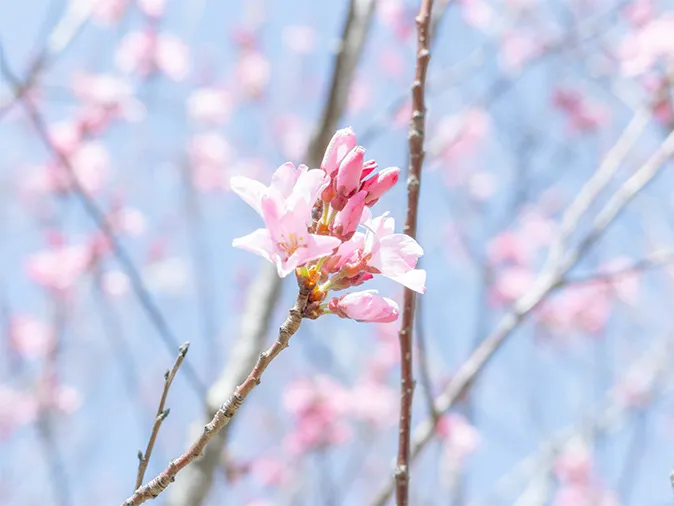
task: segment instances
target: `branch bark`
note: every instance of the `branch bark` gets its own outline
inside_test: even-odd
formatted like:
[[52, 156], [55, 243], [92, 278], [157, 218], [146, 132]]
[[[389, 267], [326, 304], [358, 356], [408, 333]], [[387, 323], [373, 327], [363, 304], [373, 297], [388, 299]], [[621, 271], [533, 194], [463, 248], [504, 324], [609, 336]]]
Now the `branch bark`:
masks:
[[[631, 201], [657, 174], [663, 165], [674, 153], [674, 131], [663, 142], [656, 152], [623, 184], [600, 211], [593, 223], [590, 231], [575, 249], [566, 254], [559, 254], [554, 244], [549, 256], [555, 261], [549, 260], [530, 291], [520, 298], [459, 369], [452, 380], [435, 401], [436, 411], [444, 413], [467, 391], [495, 354], [521, 323], [551, 292], [564, 285], [566, 275], [578, 262]], [[431, 417], [416, 426], [412, 439], [411, 460], [414, 461], [433, 438], [435, 423]], [[581, 221], [569, 218], [568, 214], [575, 214], [578, 208], [589, 209], [600, 193], [583, 190], [579, 194], [579, 199], [593, 199], [590, 203], [576, 200], [569, 208], [563, 221]], [[394, 490], [394, 485], [389, 481], [374, 498], [373, 505], [382, 506], [387, 502]], [[627, 150], [620, 150], [623, 157], [610, 163], [617, 163], [616, 168], [627, 154]], [[596, 185], [597, 177], [596, 173], [585, 185]], [[617, 144], [633, 137], [624, 134]], [[617, 146], [609, 152], [608, 158], [619, 148]], [[602, 171], [603, 163], [597, 171]], [[562, 237], [567, 233], [562, 229]]]
[[[204, 418], [196, 421], [188, 437], [191, 442], [201, 428], [217, 411], [222, 401], [246, 376], [262, 349], [269, 328], [271, 316], [281, 294], [281, 282], [273, 265], [264, 262], [253, 284], [241, 319], [243, 323], [235, 345], [221, 374], [208, 390]], [[351, 0], [334, 65], [324, 107], [307, 151], [306, 160], [310, 168], [319, 166], [324, 152], [345, 110], [349, 93], [365, 43], [374, 12], [375, 0]], [[202, 457], [184, 471], [168, 495], [167, 505], [172, 506], [202, 506], [211, 488], [214, 475], [220, 461], [220, 456], [227, 442], [230, 424], [210, 442]]]
[[[428, 63], [430, 59], [430, 46], [429, 28], [434, 0], [423, 0], [416, 20], [418, 33], [417, 48], [417, 57], [414, 81], [412, 85], [412, 102], [413, 108], [409, 136], [409, 169], [407, 183], [408, 202], [404, 233], [416, 239], [418, 209], [421, 174], [424, 158], [425, 118], [426, 111], [425, 98], [425, 88]], [[402, 321], [399, 338], [401, 357], [400, 406], [398, 449], [397, 464], [395, 472], [396, 490], [396, 503], [400, 506], [407, 506], [409, 499], [409, 467], [412, 406], [415, 383], [413, 376], [412, 337], [413, 336], [416, 293], [407, 288], [404, 292]]]
[[165, 470], [151, 481], [137, 489], [135, 493], [125, 501], [122, 506], [137, 506], [160, 495], [175, 479], [178, 473], [202, 454], [207, 445], [215, 435], [228, 425], [247, 397], [256, 386], [260, 384], [263, 373], [269, 365], [283, 350], [289, 346], [289, 340], [299, 329], [309, 293], [309, 289], [305, 284], [301, 284], [295, 304], [290, 310], [286, 319], [280, 328], [278, 337], [266, 351], [260, 354], [255, 365], [244, 382], [240, 384], [230, 396], [220, 407], [210, 422], [204, 426], [201, 436], [195, 441], [185, 453], [170, 462]]

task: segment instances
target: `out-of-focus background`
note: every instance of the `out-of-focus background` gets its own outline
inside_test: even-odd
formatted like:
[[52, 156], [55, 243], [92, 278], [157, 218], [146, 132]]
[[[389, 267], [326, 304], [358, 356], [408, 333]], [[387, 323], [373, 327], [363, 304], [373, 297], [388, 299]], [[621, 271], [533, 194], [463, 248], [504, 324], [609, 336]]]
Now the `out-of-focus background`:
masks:
[[[0, 329], [0, 504], [16, 506], [119, 505], [135, 488], [138, 450], [145, 448], [164, 380], [182, 342], [192, 344], [168, 396], [169, 415], [164, 422], [145, 478], [151, 479], [182, 451], [272, 338], [293, 300], [296, 287], [290, 276], [281, 282], [264, 260], [230, 246], [232, 240], [260, 226], [259, 217], [228, 189], [229, 177], [240, 174], [266, 181], [285, 160], [315, 166], [334, 130], [352, 125], [369, 158], [407, 170], [407, 135], [416, 46], [416, 0], [218, 2], [207, 0], [6, 0], [0, 4]], [[415, 435], [425, 436], [412, 469], [411, 505], [658, 506], [672, 503], [669, 474], [674, 465], [673, 377], [674, 201], [670, 132], [674, 126], [674, 3], [662, 0], [436, 0], [427, 93], [428, 112], [418, 241], [424, 248], [429, 290], [418, 299], [414, 411]], [[366, 324], [328, 316], [305, 322], [223, 436], [155, 502], [175, 506], [384, 505], [397, 451], [398, 324]], [[404, 179], [377, 205], [403, 223], [406, 197]], [[380, 293], [400, 301], [401, 286], [376, 279]], [[440, 416], [436, 429], [426, 430], [433, 416]], [[469, 377], [462, 396], [453, 393]]]

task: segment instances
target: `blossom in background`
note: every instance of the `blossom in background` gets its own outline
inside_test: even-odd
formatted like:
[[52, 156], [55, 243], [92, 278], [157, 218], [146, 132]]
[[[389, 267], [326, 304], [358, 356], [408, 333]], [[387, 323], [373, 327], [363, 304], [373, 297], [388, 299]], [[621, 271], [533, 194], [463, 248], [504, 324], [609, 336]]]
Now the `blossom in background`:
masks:
[[386, 213], [373, 218], [370, 209], [398, 180], [400, 169], [393, 166], [376, 173], [377, 162], [365, 159], [365, 148], [358, 146], [354, 132], [349, 127], [335, 133], [327, 148], [319, 169], [310, 169], [305, 165], [283, 164], [275, 172], [268, 186], [256, 180], [241, 176], [231, 177], [230, 187], [263, 218], [265, 227], [233, 241], [234, 246], [256, 253], [276, 265], [279, 276], [284, 277], [293, 272], [311, 291], [304, 316], [312, 319], [330, 313], [359, 321], [392, 322], [398, 318], [399, 309], [396, 303], [372, 290], [351, 293], [326, 301], [329, 291], [337, 291], [361, 285], [379, 273], [419, 293], [425, 293], [426, 272], [415, 267], [424, 250], [415, 240], [407, 235], [394, 233], [395, 220]]

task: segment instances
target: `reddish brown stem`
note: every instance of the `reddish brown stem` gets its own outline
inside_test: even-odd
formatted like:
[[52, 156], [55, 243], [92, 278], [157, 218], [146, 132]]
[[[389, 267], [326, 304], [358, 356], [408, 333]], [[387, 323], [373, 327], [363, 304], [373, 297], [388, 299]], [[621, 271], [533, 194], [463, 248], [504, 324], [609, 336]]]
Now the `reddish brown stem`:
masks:
[[[422, 165], [424, 160], [425, 106], [425, 88], [428, 63], [430, 58], [429, 45], [429, 26], [433, 4], [433, 0], [422, 0], [420, 10], [416, 19], [418, 34], [417, 56], [415, 76], [412, 86], [412, 115], [409, 134], [409, 169], [407, 182], [408, 202], [404, 232], [415, 239], [417, 228], [417, 216]], [[399, 424], [399, 434], [397, 464], [395, 473], [396, 489], [396, 505], [407, 506], [409, 494], [409, 468], [411, 421], [414, 385], [412, 351], [412, 338], [415, 308], [415, 292], [406, 288], [404, 293], [402, 323], [399, 338], [401, 354], [401, 400]]]
[[150, 499], [156, 498], [160, 494], [174, 481], [177, 474], [194, 460], [201, 456], [209, 441], [221, 430], [228, 425], [250, 392], [260, 383], [262, 375], [268, 366], [288, 345], [290, 338], [296, 333], [300, 326], [303, 312], [307, 302], [309, 290], [306, 286], [302, 284], [294, 306], [290, 310], [288, 316], [280, 328], [278, 338], [265, 352], [261, 353], [254, 367], [246, 379], [236, 389], [226, 402], [222, 404], [209, 423], [205, 425], [203, 431], [199, 437], [185, 453], [170, 462], [165, 470], [147, 484], [137, 489], [133, 495], [123, 502], [123, 506], [137, 506]]
[[179, 349], [178, 355], [171, 370], [167, 370], [164, 377], [164, 386], [149, 439], [144, 454], [140, 449], [138, 453], [139, 463], [136, 481], [135, 490], [137, 490], [142, 484], [146, 470], [150, 460], [152, 453], [161, 425], [169, 414], [170, 410], [165, 407], [169, 390], [174, 379], [180, 367], [184, 360], [189, 348], [189, 342], [185, 342]]

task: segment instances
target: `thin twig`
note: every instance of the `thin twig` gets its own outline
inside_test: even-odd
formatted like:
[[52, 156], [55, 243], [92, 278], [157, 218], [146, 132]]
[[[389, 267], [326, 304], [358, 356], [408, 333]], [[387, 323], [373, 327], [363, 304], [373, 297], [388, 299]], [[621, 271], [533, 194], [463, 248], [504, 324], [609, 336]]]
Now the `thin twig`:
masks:
[[139, 450], [138, 455], [139, 463], [136, 481], [135, 490], [141, 487], [147, 467], [149, 463], [159, 430], [163, 422], [169, 415], [170, 409], [165, 407], [169, 390], [174, 379], [189, 349], [189, 342], [185, 342], [179, 349], [178, 355], [171, 370], [167, 370], [164, 376], [164, 386], [151, 432], [145, 451]]
[[[590, 231], [575, 249], [565, 255], [551, 249], [550, 257], [557, 258], [556, 262], [546, 261], [546, 266], [530, 290], [514, 304], [513, 308], [500, 320], [496, 327], [476, 349], [461, 367], [442, 393], [436, 399], [435, 404], [438, 411], [445, 412], [464, 394], [507, 339], [518, 327], [521, 322], [551, 293], [564, 284], [564, 278], [632, 200], [657, 174], [664, 163], [674, 152], [674, 131], [663, 142], [657, 150], [618, 190], [599, 213], [593, 223]], [[418, 425], [415, 429], [412, 441], [411, 460], [416, 459], [433, 437], [435, 424], [432, 419], [427, 419]], [[380, 506], [386, 503], [394, 489], [393, 484], [389, 481], [376, 496], [372, 504]], [[598, 193], [581, 191], [580, 195], [596, 200]], [[589, 208], [591, 204], [582, 203], [579, 207]], [[570, 210], [576, 213], [576, 208], [573, 203]], [[589, 183], [597, 181], [592, 177]], [[624, 150], [623, 157], [628, 153]]]
[[564, 286], [579, 284], [586, 284], [603, 282], [610, 283], [618, 280], [621, 278], [637, 274], [648, 270], [665, 266], [674, 262], [674, 251], [670, 250], [656, 252], [644, 258], [622, 267], [600, 272], [565, 278], [564, 282]]
[[[178, 342], [162, 313], [144, 283], [140, 274], [131, 257], [117, 237], [111, 224], [106, 215], [96, 202], [83, 187], [76, 174], [69, 158], [61, 151], [57, 149], [49, 135], [47, 126], [44, 119], [31, 101], [21, 96], [20, 101], [27, 113], [32, 124], [42, 141], [62, 166], [66, 169], [71, 189], [87, 213], [109, 242], [114, 255], [129, 278], [132, 290], [165, 345], [172, 352], [179, 347]], [[187, 362], [184, 367], [185, 374], [193, 389], [202, 397], [206, 394], [206, 389], [191, 365]], [[10, 80], [16, 88], [20, 85], [18, 81], [4, 64], [0, 60], [0, 70], [4, 76]]]
[[[409, 171], [407, 181], [408, 202], [404, 233], [415, 239], [417, 230], [417, 219], [421, 173], [424, 157], [425, 116], [426, 112], [425, 97], [425, 88], [428, 63], [430, 59], [429, 43], [429, 26], [432, 12], [433, 0], [423, 0], [416, 20], [418, 33], [417, 58], [414, 82], [412, 86], [412, 104], [413, 108], [409, 136]], [[407, 506], [409, 498], [409, 466], [411, 423], [413, 394], [415, 384], [413, 376], [412, 339], [414, 324], [415, 303], [416, 293], [407, 287], [404, 292], [402, 320], [399, 336], [401, 357], [400, 412], [397, 465], [395, 470], [396, 492], [396, 501], [398, 506]]]
[[[198, 431], [218, 410], [223, 399], [245, 378], [265, 344], [271, 318], [281, 293], [281, 281], [274, 266], [264, 261], [252, 285], [243, 311], [241, 328], [221, 374], [208, 390], [205, 416], [194, 423], [194, 431]], [[306, 163], [311, 167], [319, 166], [324, 152], [345, 110], [349, 93], [373, 17], [375, 0], [351, 0], [349, 8], [340, 38], [339, 50], [336, 55], [324, 106], [305, 157]], [[205, 450], [204, 456], [186, 469], [168, 495], [167, 504], [171, 506], [201, 506], [209, 493], [220, 458], [227, 441], [230, 426], [226, 426], [212, 441]], [[191, 430], [188, 437], [191, 442], [197, 434]]]
[[294, 306], [289, 310], [289, 314], [280, 328], [278, 337], [266, 351], [260, 354], [255, 365], [244, 382], [240, 384], [215, 414], [212, 420], [204, 427], [201, 435], [185, 453], [170, 462], [165, 470], [148, 483], [137, 489], [135, 493], [124, 502], [122, 506], [137, 506], [150, 499], [156, 498], [160, 494], [174, 481], [177, 474], [191, 462], [200, 457], [210, 440], [221, 430], [228, 425], [251, 391], [260, 384], [262, 375], [271, 362], [289, 345], [289, 340], [299, 329], [310, 289], [302, 283]]

